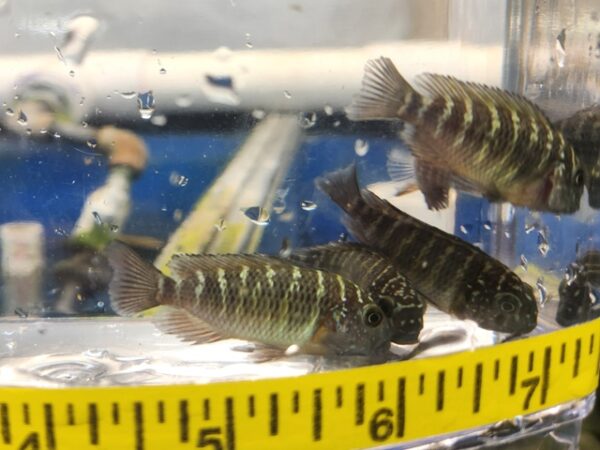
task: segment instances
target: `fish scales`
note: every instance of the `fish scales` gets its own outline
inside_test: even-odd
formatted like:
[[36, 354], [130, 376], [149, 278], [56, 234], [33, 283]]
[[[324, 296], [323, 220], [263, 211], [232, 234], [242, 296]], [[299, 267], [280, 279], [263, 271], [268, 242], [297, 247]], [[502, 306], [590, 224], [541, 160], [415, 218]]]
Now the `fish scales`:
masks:
[[391, 338], [390, 324], [382, 309], [372, 301], [370, 294], [351, 282], [336, 274], [300, 266], [278, 258], [261, 255], [177, 255], [168, 263], [173, 277], [166, 277], [122, 244], [112, 244], [108, 251], [109, 260], [115, 272], [109, 289], [113, 308], [121, 314], [130, 315], [160, 305], [169, 307], [155, 319], [157, 324], [164, 331], [175, 334], [188, 341], [199, 343], [231, 337], [255, 341], [282, 349], [296, 344], [302, 351], [309, 353], [345, 355], [350, 354], [372, 356], [387, 351]]
[[423, 317], [426, 306], [426, 301], [423, 295], [414, 288], [408, 279], [390, 259], [377, 252], [362, 245], [354, 243], [334, 243], [330, 244], [295, 250], [288, 258], [307, 267], [312, 267], [333, 272], [355, 283], [360, 288], [371, 295], [372, 299], [381, 306], [391, 319], [394, 332], [392, 341], [398, 344], [408, 344], [418, 342], [418, 337], [423, 325]]
[[578, 258], [568, 269], [566, 276], [561, 282], [559, 286], [559, 301], [556, 314], [556, 322], [563, 326], [568, 326], [590, 320], [600, 315], [600, 310], [598, 306], [598, 293], [600, 290], [600, 251], [596, 250], [589, 250]]
[[447, 196], [444, 192], [453, 187], [479, 192], [493, 201], [508, 201], [518, 206], [559, 213], [571, 213], [577, 211], [583, 190], [584, 172], [573, 148], [554, 127], [541, 110], [524, 97], [493, 87], [458, 80], [452, 77], [432, 74], [422, 74], [417, 79], [418, 92], [401, 76], [389, 58], [382, 58], [367, 62], [362, 88], [349, 109], [348, 116], [353, 120], [399, 119], [412, 126], [405, 128], [402, 135], [415, 158], [415, 167], [427, 165], [436, 168], [438, 176], [417, 177], [417, 183], [423, 192], [430, 208], [439, 209], [447, 206]]
[[350, 232], [361, 242], [389, 257], [414, 286], [441, 310], [461, 318], [474, 320], [483, 328], [510, 333], [527, 333], [535, 327], [537, 319], [537, 304], [532, 289], [507, 267], [476, 247], [456, 237], [424, 223], [408, 215], [366, 190], [361, 191], [358, 185], [355, 166], [350, 167], [327, 175], [317, 181], [318, 186], [332, 198], [346, 213], [345, 223]]

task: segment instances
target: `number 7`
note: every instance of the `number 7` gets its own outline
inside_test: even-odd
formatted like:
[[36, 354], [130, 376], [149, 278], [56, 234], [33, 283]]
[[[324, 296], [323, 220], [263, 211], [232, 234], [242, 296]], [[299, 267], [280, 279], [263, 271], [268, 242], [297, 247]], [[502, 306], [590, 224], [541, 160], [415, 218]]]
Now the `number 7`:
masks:
[[521, 387], [525, 388], [529, 388], [524, 401], [523, 409], [525, 410], [529, 409], [531, 400], [540, 380], [539, 376], [532, 377], [522, 380]]

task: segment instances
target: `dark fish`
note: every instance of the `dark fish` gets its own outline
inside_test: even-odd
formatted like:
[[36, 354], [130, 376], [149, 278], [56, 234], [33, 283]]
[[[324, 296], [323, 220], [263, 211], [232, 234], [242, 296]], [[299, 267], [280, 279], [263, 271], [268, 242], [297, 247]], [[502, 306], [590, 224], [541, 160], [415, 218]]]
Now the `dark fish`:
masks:
[[131, 315], [161, 305], [167, 306], [155, 321], [164, 332], [176, 334], [184, 340], [196, 343], [204, 343], [226, 338], [237, 338], [258, 342], [284, 350], [295, 345], [303, 353], [342, 355], [359, 355], [372, 356], [389, 350], [391, 331], [389, 321], [379, 306], [372, 302], [370, 296], [353, 283], [336, 274], [297, 266], [281, 259], [258, 255], [175, 255], [168, 265], [174, 277], [167, 277], [124, 245], [113, 242], [108, 249], [108, 258], [115, 272], [109, 288], [113, 309], [121, 315]]
[[594, 106], [580, 110], [573, 115], [556, 123], [557, 128], [559, 128], [567, 140], [571, 143], [581, 162], [585, 173], [585, 182], [589, 195], [589, 205], [595, 209], [600, 209], [600, 106]]
[[508, 268], [479, 249], [456, 237], [424, 223], [406, 214], [367, 190], [359, 190], [355, 165], [353, 165], [317, 180], [318, 186], [332, 198], [347, 214], [345, 223], [350, 232], [361, 242], [389, 257], [409, 279], [413, 286], [423, 294], [438, 308], [461, 319], [471, 319], [483, 328], [507, 333], [520, 334], [526, 333], [535, 328], [537, 317], [537, 303], [535, 299], [533, 289]]
[[359, 244], [349, 243], [334, 243], [325, 245], [296, 250], [288, 257], [297, 263], [323, 270], [334, 272], [355, 283], [366, 292], [370, 294], [373, 299], [391, 319], [393, 330], [392, 342], [399, 344], [412, 344], [418, 342], [418, 338], [423, 326], [423, 317], [426, 307], [426, 303], [424, 297], [412, 287], [406, 276], [402, 274], [391, 260], [377, 252]]
[[589, 320], [600, 315], [597, 302], [597, 293], [600, 288], [600, 251], [593, 250], [586, 253], [573, 264], [569, 268], [565, 278], [561, 282], [559, 286], [559, 302], [556, 315], [556, 321], [562, 326], [569, 326]]
[[469, 191], [478, 191], [492, 201], [506, 201], [533, 209], [561, 213], [573, 213], [578, 209], [584, 181], [584, 172], [572, 147], [551, 123], [539, 108], [523, 97], [495, 88], [473, 83], [463, 82], [451, 77], [431, 74], [420, 75], [418, 82], [421, 93], [413, 89], [397, 70], [389, 58], [382, 57], [367, 63], [361, 91], [348, 111], [349, 119], [356, 120], [400, 119], [409, 124], [401, 134], [415, 157], [415, 176], [430, 208], [440, 209], [448, 205], [448, 188], [452, 186]]

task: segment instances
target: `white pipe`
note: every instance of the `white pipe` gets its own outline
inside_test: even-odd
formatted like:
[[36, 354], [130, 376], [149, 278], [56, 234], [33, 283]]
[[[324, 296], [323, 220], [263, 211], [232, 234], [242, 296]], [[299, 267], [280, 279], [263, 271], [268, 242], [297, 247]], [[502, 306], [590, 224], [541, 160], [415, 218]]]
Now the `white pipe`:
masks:
[[[453, 75], [462, 79], [474, 80], [492, 85], [501, 85], [503, 50], [501, 45], [477, 46], [463, 44], [459, 42], [419, 41], [406, 41], [378, 44], [357, 48], [308, 49], [284, 50], [242, 50], [233, 52], [226, 49], [209, 52], [196, 52], [157, 54], [147, 51], [116, 50], [109, 52], [91, 52], [81, 66], [70, 66], [54, 54], [7, 56], [0, 57], [0, 98], [10, 104], [16, 91], [33, 79], [48, 79], [64, 88], [72, 100], [72, 111], [75, 118], [93, 114], [99, 109], [103, 117], [129, 119], [139, 117], [136, 98], [124, 98], [115, 92], [140, 92], [153, 91], [156, 103], [156, 114], [179, 112], [187, 105], [187, 111], [200, 112], [219, 110], [248, 110], [317, 111], [328, 105], [339, 111], [347, 105], [359, 88], [365, 62], [370, 58], [389, 55], [409, 81], [417, 74], [425, 71]], [[234, 89], [216, 88], [207, 81], [207, 77], [230, 77]], [[86, 98], [80, 106], [80, 98]]]

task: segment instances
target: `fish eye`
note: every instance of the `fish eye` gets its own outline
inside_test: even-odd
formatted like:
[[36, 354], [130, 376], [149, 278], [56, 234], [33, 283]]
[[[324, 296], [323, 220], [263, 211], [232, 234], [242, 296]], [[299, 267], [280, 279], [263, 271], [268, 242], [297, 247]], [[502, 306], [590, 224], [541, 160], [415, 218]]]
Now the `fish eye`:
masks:
[[383, 318], [383, 313], [379, 307], [375, 305], [371, 305], [366, 308], [364, 315], [364, 321], [367, 326], [372, 327], [376, 327], [382, 322]]
[[574, 182], [577, 188], [578, 187], [582, 187], [584, 183], [584, 175], [582, 170], [578, 170], [575, 174], [574, 178]]
[[500, 305], [500, 309], [504, 312], [514, 312], [516, 308], [514, 304], [510, 301], [506, 300], [504, 301], [502, 301]]

